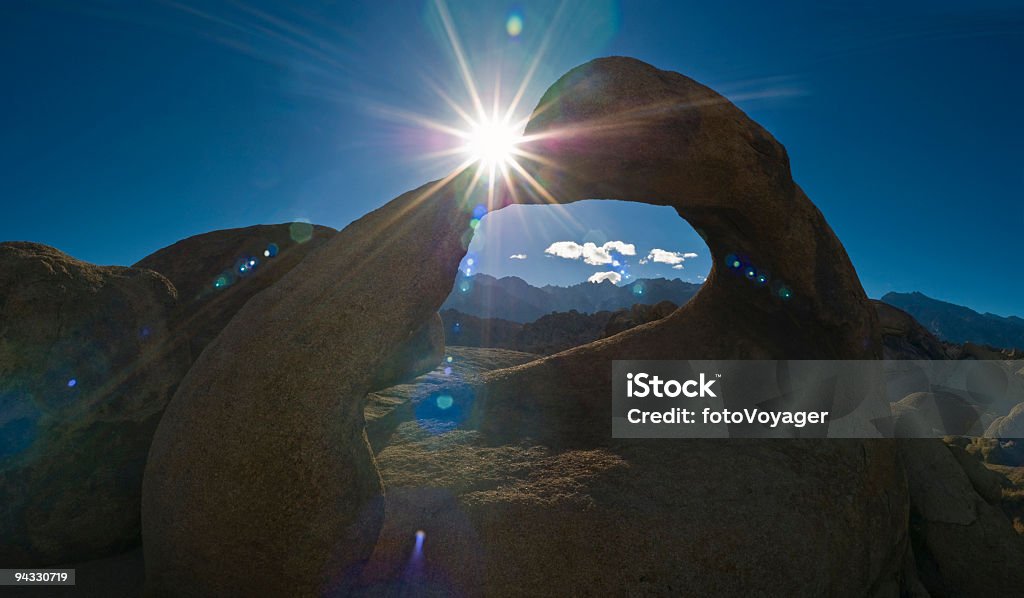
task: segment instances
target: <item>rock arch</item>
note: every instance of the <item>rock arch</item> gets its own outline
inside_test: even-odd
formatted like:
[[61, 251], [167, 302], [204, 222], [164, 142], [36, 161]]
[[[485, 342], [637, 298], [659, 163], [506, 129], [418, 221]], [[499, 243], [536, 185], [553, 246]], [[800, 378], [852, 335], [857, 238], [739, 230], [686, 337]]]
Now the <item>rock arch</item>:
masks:
[[[435, 313], [449, 292], [468, 241], [470, 210], [465, 194], [468, 173], [412, 190], [352, 223], [273, 286], [250, 300], [198, 359], [167, 408], [149, 455], [143, 494], [143, 532], [149, 593], [168, 596], [186, 587], [193, 594], [311, 595], [339, 588], [369, 555], [381, 524], [383, 491], [363, 430], [362, 407], [375, 370]], [[703, 291], [668, 318], [541, 361], [491, 375], [480, 423], [536, 390], [551, 403], [552, 386], [574, 388], [585, 412], [598, 413], [606, 401], [607, 360], [620, 355], [636, 358], [872, 358], [880, 355], [876, 318], [842, 247], [819, 212], [791, 179], [786, 152], [769, 134], [721, 96], [690, 79], [626, 58], [605, 58], [571, 70], [546, 93], [526, 130], [532, 134], [560, 130], [560, 134], [531, 141], [531, 150], [559, 166], [530, 165], [530, 170], [559, 202], [611, 197], [675, 207], [704, 237], [716, 261]], [[872, 482], [851, 499], [857, 506], [841, 525], [864, 524], [857, 541], [881, 555], [867, 565], [867, 583], [890, 574], [902, 555], [901, 495], [876, 491], [898, 485], [889, 447], [866, 450], [856, 475]], [[727, 255], [772, 276], [764, 285], [726, 268]], [[552, 432], [573, 434], [567, 419], [552, 418]], [[520, 186], [516, 201], [544, 201]], [[868, 517], [877, 512], [891, 512], [893, 521]]]

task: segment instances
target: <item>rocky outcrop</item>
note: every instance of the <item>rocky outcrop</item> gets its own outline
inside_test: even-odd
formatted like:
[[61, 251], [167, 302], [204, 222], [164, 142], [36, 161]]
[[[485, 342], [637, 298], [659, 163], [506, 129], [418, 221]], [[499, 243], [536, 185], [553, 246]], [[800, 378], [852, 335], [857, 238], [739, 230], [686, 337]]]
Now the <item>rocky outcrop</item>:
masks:
[[873, 300], [872, 303], [878, 315], [885, 359], [922, 359], [931, 360], [948, 358], [941, 342], [922, 326], [909, 314], [893, 306], [883, 302]]
[[[437, 436], [411, 420], [400, 425], [376, 458], [388, 492], [387, 516], [378, 543], [363, 580], [363, 596], [400, 595], [411, 588], [434, 595], [521, 595], [544, 596], [589, 595], [897, 595], [905, 536], [906, 501], [900, 472], [887, 444], [826, 441], [773, 442], [704, 440], [654, 446], [557, 448], [530, 440], [495, 444], [476, 431], [458, 430]], [[418, 531], [425, 533], [421, 555], [412, 551]], [[804, 576], [790, 575], [799, 568]]]
[[425, 324], [415, 331], [386, 359], [375, 370], [370, 385], [371, 389], [380, 389], [407, 382], [420, 375], [432, 371], [442, 360], [445, 354], [445, 340], [444, 325], [440, 315], [435, 313]]
[[1016, 534], [1005, 514], [993, 504], [996, 492], [995, 483], [977, 460], [967, 454], [955, 455], [953, 451], [964, 452], [958, 446], [946, 447], [939, 439], [899, 440], [900, 454], [905, 465], [911, 501], [911, 535], [918, 576], [932, 596], [991, 596], [1003, 594], [1013, 588], [1024, 587], [1024, 540]]
[[160, 414], [190, 363], [186, 343], [176, 341], [169, 328], [176, 301], [175, 289], [165, 278], [149, 270], [90, 265], [52, 248], [32, 243], [0, 243], [0, 506], [0, 561], [7, 566], [36, 566], [103, 557], [138, 543], [142, 476], [150, 441]]
[[184, 337], [188, 339], [194, 356], [198, 356], [202, 351], [251, 297], [274, 284], [307, 255], [321, 246], [337, 232], [333, 228], [303, 223], [285, 223], [214, 231], [183, 239], [140, 260], [133, 267], [150, 269], [160, 273], [172, 282], [178, 293], [180, 303], [176, 315], [176, 326]]
[[1013, 467], [1019, 467], [1024, 466], [1024, 443], [1019, 439], [1010, 439], [986, 438], [972, 438], [962, 447], [968, 452], [976, 456], [984, 462], [990, 464]]
[[[216, 231], [187, 238], [143, 258], [134, 267], [151, 269], [167, 277], [178, 291], [180, 301], [174, 324], [175, 330], [189, 341], [193, 356], [198, 356], [251, 297], [274, 284], [308, 255], [318, 249], [337, 232], [329, 227], [298, 222], [273, 225], [261, 225]], [[434, 368], [443, 356], [444, 348], [443, 330], [439, 318], [433, 318], [416, 331], [376, 373], [374, 388], [383, 388], [413, 378]]]
[[1011, 439], [1024, 439], [1024, 403], [1020, 403], [1013, 408], [1007, 415], [999, 417], [991, 424], [983, 435], [988, 438]]
[[892, 405], [895, 435], [899, 438], [933, 438], [948, 435], [980, 435], [985, 428], [979, 408], [969, 403], [959, 396], [948, 392], [936, 391], [934, 392], [916, 392], [908, 395]]
[[[568, 73], [548, 91], [526, 129], [543, 161], [527, 165], [543, 193], [519, 180], [499, 202], [567, 202], [598, 197], [671, 205], [703, 235], [715, 260], [707, 282], [690, 302], [662, 320], [550, 357], [486, 375], [466, 390], [481, 454], [500, 455], [486, 447], [510, 447], [512, 474], [435, 504], [419, 520], [435, 534], [434, 522], [478, 532], [483, 548], [468, 534], [447, 537], [438, 550], [463, 557], [447, 570], [457, 587], [471, 587], [482, 570], [484, 593], [570, 593], [582, 579], [605, 593], [640, 591], [858, 596], [896, 592], [906, 552], [906, 494], [891, 441], [773, 442], [609, 443], [610, 360], [617, 358], [880, 358], [877, 318], [843, 249], [820, 214], [791, 179], [786, 152], [770, 135], [717, 93], [687, 78], [626, 58], [595, 60]], [[350, 225], [274, 285], [251, 299], [200, 356], [168, 407], [151, 449], [142, 500], [148, 591], [159, 596], [186, 587], [194, 594], [302, 595], [348, 591], [382, 530], [381, 483], [363, 431], [363, 408], [374, 372], [445, 301], [471, 234], [467, 187], [474, 175], [469, 170], [403, 195]], [[455, 476], [473, 469], [449, 458]], [[409, 560], [412, 536], [406, 536], [402, 559]]]
[[250, 299], [200, 356], [184, 380], [161, 421], [151, 448], [143, 492], [143, 532], [148, 590], [155, 595], [174, 594], [185, 586], [194, 594], [312, 595], [337, 590], [369, 555], [378, 533], [383, 509], [381, 483], [365, 437], [362, 410], [376, 371], [435, 314], [450, 290], [463, 252], [471, 215], [458, 190], [462, 178], [413, 190], [349, 225], [272, 286]]

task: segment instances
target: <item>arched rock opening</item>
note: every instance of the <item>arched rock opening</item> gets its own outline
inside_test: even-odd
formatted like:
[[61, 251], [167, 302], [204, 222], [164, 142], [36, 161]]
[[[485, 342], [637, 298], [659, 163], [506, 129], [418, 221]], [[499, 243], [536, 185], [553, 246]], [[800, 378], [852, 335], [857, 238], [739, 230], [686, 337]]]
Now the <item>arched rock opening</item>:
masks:
[[[186, 589], [195, 594], [313, 595], [337, 588], [369, 557], [381, 525], [383, 488], [363, 432], [363, 403], [377, 367], [436, 312], [450, 290], [464, 249], [470, 215], [464, 192], [470, 176], [466, 173], [404, 194], [351, 224], [274, 286], [252, 298], [195, 363], [166, 410], [150, 452], [143, 493], [143, 533], [149, 592], [158, 596]], [[602, 411], [611, 358], [872, 358], [880, 354], [875, 317], [842, 246], [820, 214], [791, 179], [785, 150], [767, 132], [713, 91], [685, 77], [622, 57], [589, 62], [565, 75], [544, 95], [526, 133], [559, 132], [531, 143], [531, 151], [546, 159], [529, 169], [559, 203], [600, 196], [672, 206], [704, 236], [715, 262], [707, 283], [694, 299], [665, 319], [545, 360], [493, 374], [480, 416], [485, 430], [488, 417], [507, 410], [501, 403], [523, 397], [553, 397], [568, 388], [590, 414]], [[858, 595], [893, 575], [902, 558], [905, 502], [890, 447], [777, 444], [771, 467], [781, 469], [779, 502], [794, 495], [793, 512], [819, 509], [814, 551], [770, 518], [754, 521], [744, 539], [773, 538], [781, 543], [759, 546], [723, 536], [700, 536], [705, 545], [745, 564], [742, 573], [756, 574], [761, 553], [787, 556], [758, 585], [814, 577], [823, 593]], [[732, 456], [714, 485], [724, 491], [760, 465], [748, 443]], [[812, 466], [804, 472], [783, 471], [790, 459], [842, 459], [842, 496], [824, 496], [833, 469]], [[789, 297], [725, 268], [729, 255], [787, 285]], [[686, 463], [678, 447], [658, 451], [645, 447], [637, 461], [650, 464], [671, 453], [673, 462]], [[550, 433], [575, 434], [570, 419], [553, 417]], [[754, 513], [746, 508], [726, 512], [732, 526]], [[521, 185], [514, 201], [542, 201]], [[682, 496], [669, 512], [708, 496]], [[699, 459], [710, 459], [720, 450], [703, 443]], [[587, 537], [581, 536], [565, 545], [582, 550]], [[727, 552], [738, 543], [755, 553]], [[816, 489], [810, 496], [798, 496], [803, 487]], [[679, 533], [700, 531], [685, 523]], [[610, 567], [597, 558], [590, 568]]]

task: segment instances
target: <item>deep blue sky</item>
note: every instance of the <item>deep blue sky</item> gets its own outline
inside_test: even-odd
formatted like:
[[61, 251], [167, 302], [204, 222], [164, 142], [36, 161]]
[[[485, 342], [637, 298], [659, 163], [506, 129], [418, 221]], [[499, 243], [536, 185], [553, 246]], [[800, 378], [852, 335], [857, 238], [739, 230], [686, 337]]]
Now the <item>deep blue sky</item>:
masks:
[[[421, 157], [445, 141], [396, 116], [400, 111], [455, 124], [456, 118], [430, 86], [431, 81], [461, 103], [467, 99], [432, 2], [141, 2], [133, 0], [55, 1], [0, 2], [0, 132], [1, 239], [39, 241], [100, 264], [128, 264], [183, 237], [214, 229], [303, 218], [338, 228], [425, 180], [441, 177], [452, 164]], [[451, 2], [449, 8], [476, 77], [488, 91], [502, 72], [505, 98], [521, 77], [550, 25], [552, 41], [522, 103], [527, 112], [559, 74], [593, 57], [622, 53], [687, 74], [727, 95], [787, 146], [795, 177], [844, 241], [869, 295], [916, 290], [983, 311], [1024, 314], [1024, 277], [1017, 271], [1024, 228], [1024, 11], [1019, 2], [830, 3], [601, 1], [568, 3], [557, 20], [551, 2]], [[542, 256], [544, 246], [555, 241], [603, 238], [701, 255], [680, 272], [659, 265], [637, 275], [693, 278], [707, 272], [706, 249], [686, 224], [656, 208], [590, 201], [559, 215], [545, 208], [486, 217], [475, 249], [486, 272], [518, 274], [535, 283], [574, 284], [599, 268]], [[521, 11], [525, 28], [515, 39], [505, 33], [509, 10]], [[523, 252], [528, 260], [508, 260], [508, 254]]]

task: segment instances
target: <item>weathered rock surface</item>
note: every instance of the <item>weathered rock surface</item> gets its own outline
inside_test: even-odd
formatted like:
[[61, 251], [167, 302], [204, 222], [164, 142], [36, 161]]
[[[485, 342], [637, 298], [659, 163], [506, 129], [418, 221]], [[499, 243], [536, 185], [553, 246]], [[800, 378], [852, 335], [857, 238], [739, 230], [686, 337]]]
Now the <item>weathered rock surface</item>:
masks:
[[[564, 595], [585, 582], [612, 593], [638, 591], [855, 596], [892, 594], [899, 590], [906, 549], [906, 493], [891, 441], [609, 443], [610, 361], [615, 358], [880, 358], [877, 318], [840, 243], [820, 214], [791, 179], [786, 152], [771, 136], [718, 94], [685, 77], [629, 59], [609, 57], [572, 70], [551, 88], [526, 129], [541, 139], [531, 149], [555, 166], [528, 166], [548, 192], [533, 197], [524, 183], [503, 201], [573, 201], [600, 196], [672, 206], [703, 235], [714, 257], [714, 267], [697, 297], [666, 318], [558, 355], [492, 373], [465, 389], [480, 429], [469, 434], [470, 450], [445, 454], [447, 471], [473, 488], [421, 511], [415, 520], [459, 561], [442, 569], [454, 586], [502, 594], [529, 590]], [[471, 171], [401, 196], [346, 228], [272, 287], [252, 298], [199, 358], [168, 407], [152, 447], [144, 488], [143, 523], [149, 591], [160, 596], [187, 587], [194, 593], [312, 594], [347, 587], [381, 530], [380, 481], [363, 432], [363, 408], [375, 369], [435, 312], [449, 292], [470, 236], [469, 210], [478, 200], [464, 195]], [[434, 521], [468, 533], [446, 536]]]
[[[824, 219], [791, 178], [786, 151], [773, 137], [720, 95], [682, 75], [666, 72], [628, 58], [599, 59], [570, 71], [548, 90], [525, 132], [541, 139], [529, 150], [547, 159], [533, 170], [553, 198], [562, 203], [593, 197], [628, 200], [671, 206], [702, 235], [713, 256], [713, 268], [699, 293], [675, 312], [661, 320], [509, 371], [493, 373], [487, 380], [486, 396], [478, 402], [479, 425], [510, 438], [542, 433], [563, 443], [587, 436], [607, 438], [612, 359], [881, 358], [877, 317], [845, 252]], [[550, 198], [526, 196], [540, 203]]]
[[160, 414], [190, 363], [188, 346], [175, 340], [168, 328], [176, 301], [175, 289], [164, 277], [145, 269], [93, 266], [47, 246], [12, 241], [0, 244], [0, 552], [4, 566], [32, 566], [99, 558], [138, 544], [142, 475], [150, 441]]
[[383, 388], [409, 381], [422, 374], [432, 371], [443, 359], [445, 352], [445, 339], [444, 324], [439, 314], [434, 314], [425, 324], [411, 334], [375, 371], [370, 386], [373, 390]]
[[[330, 227], [295, 222], [273, 225], [261, 225], [216, 231], [190, 237], [162, 249], [139, 261], [134, 267], [152, 269], [167, 277], [178, 291], [180, 301], [174, 324], [177, 333], [189, 339], [193, 356], [198, 356], [202, 351], [251, 297], [274, 284], [308, 255], [318, 249], [337, 232]], [[378, 370], [374, 388], [382, 388], [411, 379], [434, 368], [444, 353], [444, 340], [440, 320], [436, 318], [429, 321], [400, 347], [389, 361]]]
[[919, 438], [940, 437], [946, 435], [980, 435], [984, 427], [979, 409], [956, 394], [939, 391], [933, 392], [915, 392], [892, 405], [895, 435], [899, 438]]
[[143, 530], [148, 591], [156, 595], [176, 594], [184, 586], [196, 594], [312, 595], [344, 586], [346, 577], [371, 553], [382, 515], [380, 480], [363, 431], [363, 406], [375, 372], [435, 313], [449, 292], [462, 254], [472, 208], [456, 190], [468, 177], [444, 185], [430, 184], [404, 195], [349, 225], [275, 284], [249, 300], [197, 360], [168, 407], [152, 444], [143, 491]]
[[[996, 596], [1024, 586], [1024, 540], [1016, 534], [1005, 514], [977, 493], [976, 486], [991, 495], [990, 482], [976, 470], [980, 463], [971, 464], [955, 456], [949, 448], [959, 451], [959, 447], [947, 447], [937, 439], [899, 440], [900, 453], [906, 468], [911, 501], [911, 536], [919, 577], [932, 596]], [[971, 471], [965, 471], [965, 462]]]
[[321, 246], [337, 232], [333, 228], [302, 223], [285, 223], [222, 230], [196, 235], [179, 241], [140, 260], [133, 267], [151, 269], [163, 275], [173, 283], [178, 293], [180, 305], [176, 314], [176, 324], [182, 335], [188, 338], [194, 357], [198, 355], [252, 296], [272, 285], [310, 253]]
[[871, 300], [879, 319], [884, 359], [947, 359], [946, 353], [941, 342], [909, 314], [893, 306], [883, 302]]
[[[827, 441], [784, 442], [706, 441], [627, 447], [558, 448], [528, 440], [495, 445], [477, 431], [457, 430], [437, 434], [411, 420], [400, 425], [377, 458], [388, 494], [387, 517], [364, 581], [366, 595], [402, 595], [412, 587], [426, 595], [676, 595], [896, 595], [905, 540], [906, 498], [899, 490], [903, 478], [889, 444]], [[421, 556], [414, 551], [416, 532], [426, 532]]]
[[396, 428], [404, 422], [414, 420], [423, 428], [439, 433], [459, 428], [468, 418], [473, 398], [470, 384], [483, 372], [519, 365], [537, 359], [536, 355], [503, 349], [451, 346], [446, 349], [447, 358], [438, 368], [409, 382], [370, 393], [364, 413], [368, 439], [375, 454], [387, 445]]
[[1024, 439], [1024, 403], [1020, 403], [1013, 408], [1007, 415], [996, 418], [984, 433], [984, 436], [988, 438], [1009, 439]]

